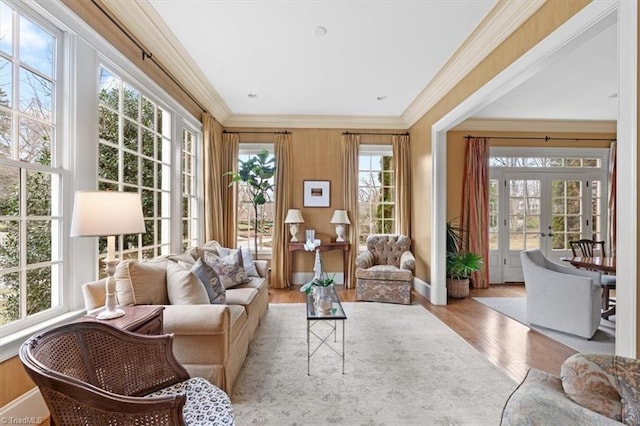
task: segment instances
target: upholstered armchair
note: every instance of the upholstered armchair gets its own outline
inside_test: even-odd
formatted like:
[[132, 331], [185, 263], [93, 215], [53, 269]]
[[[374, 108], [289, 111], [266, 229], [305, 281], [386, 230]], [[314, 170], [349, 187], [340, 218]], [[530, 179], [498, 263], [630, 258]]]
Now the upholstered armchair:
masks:
[[590, 339], [597, 330], [601, 320], [600, 308], [601, 304], [601, 298], [600, 273], [566, 266], [554, 263], [544, 257], [539, 249], [521, 251], [521, 258], [527, 297], [527, 319], [530, 324], [548, 328]]
[[415, 266], [415, 259], [410, 250], [411, 241], [407, 236], [395, 234], [373, 234], [368, 237], [366, 242], [367, 248], [356, 257], [356, 300], [407, 304], [411, 304], [411, 291], [413, 279], [413, 270]]

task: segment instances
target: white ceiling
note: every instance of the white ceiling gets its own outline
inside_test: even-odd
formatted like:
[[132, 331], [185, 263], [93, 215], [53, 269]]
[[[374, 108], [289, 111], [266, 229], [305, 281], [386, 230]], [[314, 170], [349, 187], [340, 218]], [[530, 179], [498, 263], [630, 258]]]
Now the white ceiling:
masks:
[[[150, 0], [152, 5], [219, 93], [233, 114], [294, 115], [400, 116], [493, 6], [495, 0], [323, 1], [254, 1]], [[327, 33], [322, 38], [313, 34], [318, 26], [326, 27]]]
[[[132, 2], [117, 0], [103, 0], [109, 7], [170, 71], [182, 81], [224, 125], [277, 127], [281, 126], [316, 127], [408, 128], [545, 1], [501, 2], [490, 0], [279, 0], [139, 0]], [[608, 97], [616, 93], [616, 26], [612, 25], [571, 52], [565, 55], [477, 114], [474, 118], [577, 120], [616, 120], [618, 99]], [[318, 26], [326, 27], [326, 36], [314, 35]]]

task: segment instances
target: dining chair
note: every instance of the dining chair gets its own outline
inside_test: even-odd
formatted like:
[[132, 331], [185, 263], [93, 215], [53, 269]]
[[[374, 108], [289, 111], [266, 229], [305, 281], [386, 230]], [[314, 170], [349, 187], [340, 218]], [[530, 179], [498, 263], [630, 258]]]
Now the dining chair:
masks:
[[583, 257], [594, 257], [598, 256], [602, 257], [606, 257], [605, 245], [605, 241], [597, 241], [586, 239], [581, 239], [577, 241], [569, 241], [574, 257], [582, 256]]

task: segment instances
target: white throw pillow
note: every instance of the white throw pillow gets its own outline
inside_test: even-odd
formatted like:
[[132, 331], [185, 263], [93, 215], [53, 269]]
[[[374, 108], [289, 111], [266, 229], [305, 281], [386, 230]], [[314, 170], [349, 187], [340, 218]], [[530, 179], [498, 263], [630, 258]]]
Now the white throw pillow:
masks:
[[169, 301], [172, 305], [201, 304], [210, 304], [209, 297], [203, 283], [192, 270], [184, 268], [176, 262], [170, 261], [167, 265], [167, 290]]

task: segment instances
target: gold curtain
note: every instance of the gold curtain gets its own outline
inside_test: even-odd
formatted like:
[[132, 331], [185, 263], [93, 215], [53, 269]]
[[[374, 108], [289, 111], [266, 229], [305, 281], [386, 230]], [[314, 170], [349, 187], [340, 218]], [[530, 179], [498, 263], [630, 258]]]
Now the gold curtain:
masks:
[[393, 153], [393, 161], [395, 184], [395, 223], [396, 233], [410, 237], [411, 215], [411, 171], [410, 142], [409, 135], [393, 135], [392, 139]]
[[616, 219], [617, 201], [617, 186], [616, 182], [617, 178], [617, 141], [612, 141], [610, 146], [609, 155], [609, 164], [608, 201], [608, 224], [609, 256], [616, 257], [617, 223]]
[[218, 241], [223, 247], [236, 247], [236, 199], [237, 189], [235, 184], [230, 186], [231, 180], [231, 176], [224, 174], [231, 171], [238, 172], [239, 135], [236, 133], [224, 133], [222, 136], [221, 159], [221, 202], [222, 210], [221, 208], [222, 219], [227, 226], [225, 230]]
[[271, 279], [270, 286], [273, 288], [284, 288], [288, 287], [286, 272], [288, 268], [287, 244], [288, 238], [287, 226], [284, 223], [288, 208], [292, 207], [293, 194], [291, 182], [291, 175], [293, 163], [292, 156], [292, 134], [276, 134], [274, 148], [274, 153], [276, 164], [275, 186], [277, 194], [275, 198], [274, 222], [272, 252], [271, 271]]
[[474, 138], [468, 140], [466, 151], [463, 185], [463, 194], [461, 224], [464, 230], [463, 237], [463, 247], [465, 251], [475, 253], [482, 256], [484, 264], [481, 270], [471, 275], [473, 288], [488, 288], [489, 284], [488, 243], [488, 210], [489, 182], [488, 178], [489, 138]]
[[345, 288], [355, 288], [355, 260], [358, 254], [359, 240], [359, 231], [358, 220], [359, 216], [358, 207], [358, 181], [359, 159], [359, 150], [360, 136], [352, 134], [342, 135], [341, 146], [341, 151], [343, 162], [343, 176], [344, 180], [343, 185], [345, 189], [343, 202], [344, 208], [348, 211], [351, 221], [347, 239], [351, 245], [348, 265], [347, 263], [349, 281], [345, 283]]
[[222, 172], [220, 168], [220, 159], [222, 132], [222, 127], [207, 111], [203, 115], [203, 136], [202, 140], [203, 152], [203, 171], [204, 215], [204, 233], [205, 241], [218, 240], [222, 238], [224, 233], [224, 224], [223, 217], [220, 211], [221, 201]]

